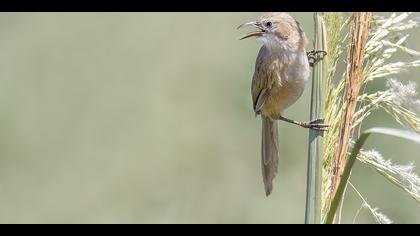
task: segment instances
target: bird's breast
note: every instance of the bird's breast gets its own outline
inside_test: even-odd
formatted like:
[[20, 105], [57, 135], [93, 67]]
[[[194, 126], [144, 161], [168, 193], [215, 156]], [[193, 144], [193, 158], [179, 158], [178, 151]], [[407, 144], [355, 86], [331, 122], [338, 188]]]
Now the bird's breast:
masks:
[[266, 101], [261, 111], [263, 115], [271, 117], [275, 119], [281, 114], [290, 106], [296, 102], [302, 94], [305, 88], [309, 75], [309, 65], [305, 63], [307, 63], [306, 53], [304, 53], [305, 58], [293, 58], [293, 61], [288, 61], [288, 63], [271, 69], [278, 71], [272, 74], [274, 83], [270, 90]]

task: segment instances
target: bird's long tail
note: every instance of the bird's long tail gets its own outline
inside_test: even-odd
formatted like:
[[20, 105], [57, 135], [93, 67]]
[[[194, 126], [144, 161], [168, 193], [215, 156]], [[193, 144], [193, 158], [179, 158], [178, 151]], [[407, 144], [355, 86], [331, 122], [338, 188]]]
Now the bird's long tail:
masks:
[[277, 173], [278, 163], [279, 158], [278, 145], [278, 141], [279, 137], [278, 132], [278, 122], [267, 117], [262, 116], [262, 145], [261, 149], [262, 161], [262, 172], [266, 195], [267, 197], [272, 191], [273, 187], [272, 182], [275, 177]]

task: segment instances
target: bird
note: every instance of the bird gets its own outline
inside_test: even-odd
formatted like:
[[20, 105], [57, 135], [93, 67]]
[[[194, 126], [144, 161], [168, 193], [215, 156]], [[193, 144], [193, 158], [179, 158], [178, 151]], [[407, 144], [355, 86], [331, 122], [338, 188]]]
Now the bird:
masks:
[[[283, 116], [284, 111], [295, 103], [301, 96], [304, 91], [310, 75], [310, 62], [306, 48], [308, 41], [307, 37], [300, 24], [291, 16], [287, 13], [283, 12], [272, 12], [264, 14], [255, 21], [242, 24], [236, 29], [252, 26], [258, 30], [249, 33], [240, 38], [240, 40], [253, 37], [262, 45], [256, 58], [255, 69], [252, 79], [251, 90], [253, 109], [256, 116], [260, 115], [262, 120], [261, 157], [262, 174], [266, 197], [270, 195], [273, 189], [273, 179], [277, 176], [279, 157], [279, 142], [278, 121], [280, 120], [307, 128], [322, 131], [326, 130], [328, 126], [324, 124], [324, 120], [322, 118], [307, 122], [301, 122], [290, 119]], [[313, 51], [309, 54], [313, 55]]]

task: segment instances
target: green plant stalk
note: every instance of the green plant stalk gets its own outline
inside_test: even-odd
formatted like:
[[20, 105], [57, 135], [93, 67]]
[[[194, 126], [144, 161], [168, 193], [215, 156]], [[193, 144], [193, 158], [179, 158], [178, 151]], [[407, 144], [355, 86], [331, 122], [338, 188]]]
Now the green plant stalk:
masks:
[[326, 218], [326, 223], [328, 224], [332, 224], [334, 219], [335, 214], [337, 210], [342, 199], [343, 194], [349, 178], [351, 170], [353, 166], [357, 156], [359, 154], [360, 150], [371, 133], [369, 132], [364, 132], [357, 141], [354, 146], [350, 155], [350, 156], [347, 161], [339, 184], [337, 190], [336, 194], [331, 204], [331, 206]]
[[[306, 207], [305, 214], [305, 224], [317, 224], [321, 223], [321, 195], [322, 173], [322, 133], [311, 129], [309, 132], [308, 156], [307, 179]], [[315, 62], [312, 78], [311, 104], [310, 113], [310, 119], [313, 120], [323, 117], [324, 92], [324, 88], [326, 80], [326, 64], [324, 60], [322, 60], [316, 63]], [[315, 32], [314, 51], [321, 51], [326, 50], [325, 30], [322, 17], [318, 12], [314, 14]]]

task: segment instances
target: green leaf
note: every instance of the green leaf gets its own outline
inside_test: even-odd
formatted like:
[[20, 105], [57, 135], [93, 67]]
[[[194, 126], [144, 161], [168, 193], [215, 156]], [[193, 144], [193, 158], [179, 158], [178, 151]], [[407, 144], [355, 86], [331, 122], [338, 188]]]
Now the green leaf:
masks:
[[376, 128], [372, 128], [365, 131], [366, 133], [370, 133], [383, 134], [387, 135], [401, 138], [413, 141], [419, 143], [420, 143], [420, 135], [414, 132], [412, 132], [407, 130], [395, 129], [391, 128], [375, 127]]

